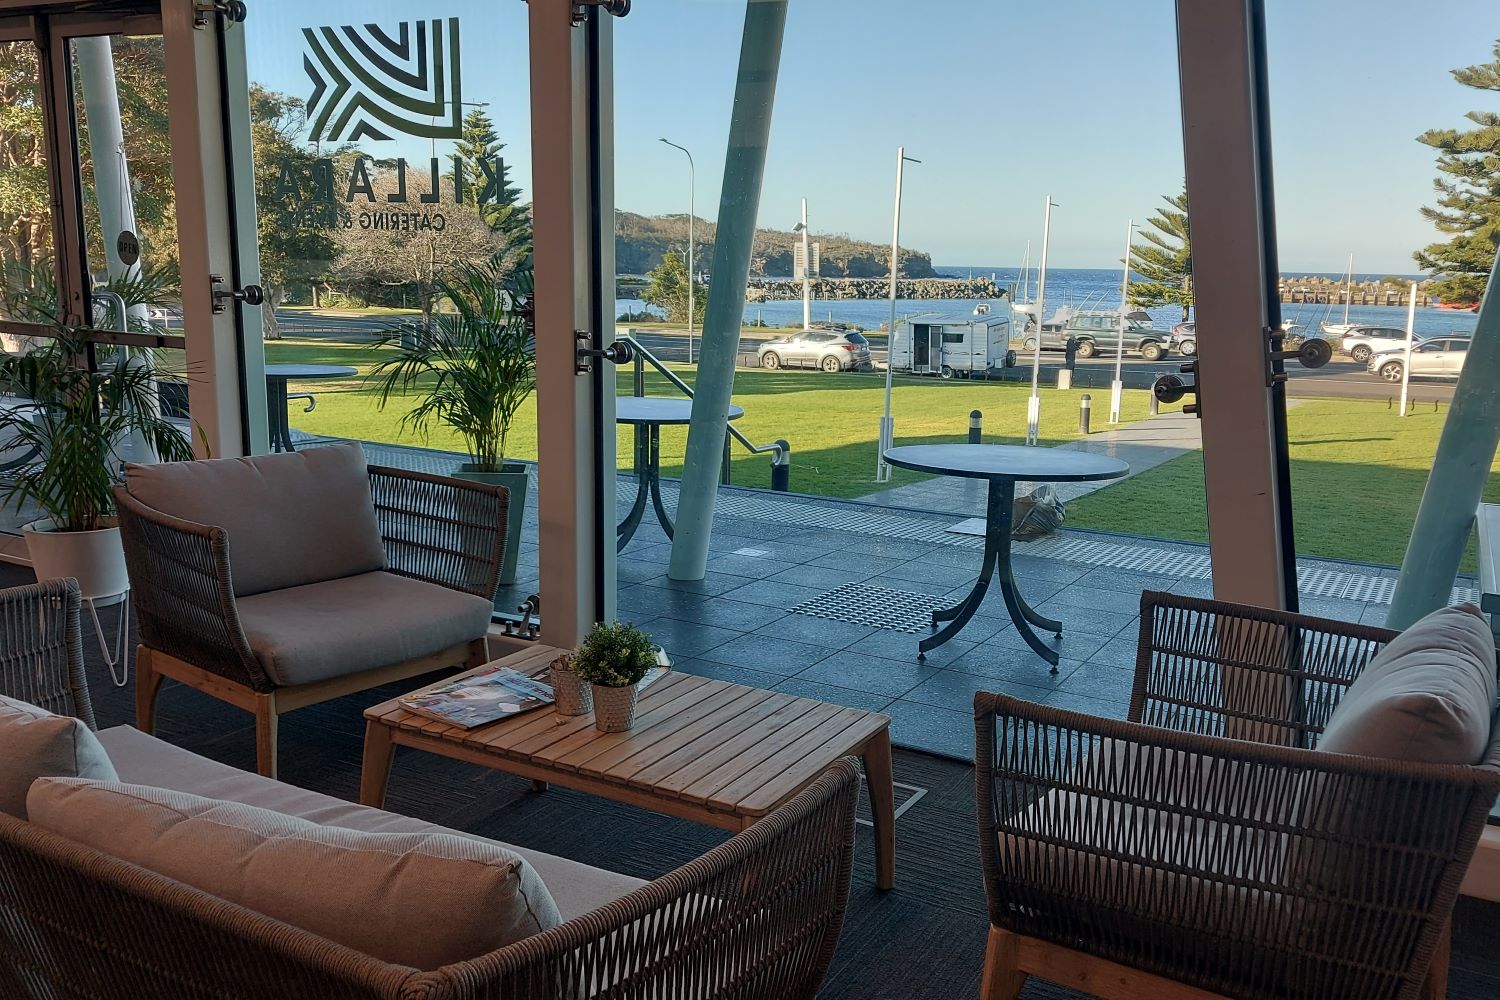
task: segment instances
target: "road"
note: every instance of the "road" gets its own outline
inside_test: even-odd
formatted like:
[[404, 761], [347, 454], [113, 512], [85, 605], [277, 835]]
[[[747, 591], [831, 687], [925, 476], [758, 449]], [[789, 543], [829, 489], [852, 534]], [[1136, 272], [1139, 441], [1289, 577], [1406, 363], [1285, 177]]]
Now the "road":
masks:
[[[1288, 364], [1288, 395], [1294, 397], [1329, 397], [1389, 400], [1399, 396], [1399, 385], [1388, 383], [1348, 359], [1338, 356], [1322, 369], [1308, 370], [1295, 363]], [[302, 310], [282, 310], [278, 314], [284, 334], [295, 337], [324, 337], [354, 341], [371, 339], [392, 321], [390, 316], [341, 316], [324, 312], [313, 313]], [[1177, 373], [1188, 359], [1175, 356], [1153, 363], [1127, 356], [1122, 366], [1122, 379], [1128, 388], [1147, 388], [1161, 374]], [[664, 331], [639, 331], [635, 338], [663, 361], [688, 362], [688, 341], [683, 333]], [[1113, 375], [1114, 358], [1097, 357], [1076, 362], [1074, 385], [1080, 388], [1108, 388]], [[1408, 396], [1423, 403], [1452, 401], [1454, 383], [1446, 380], [1413, 380]], [[1062, 356], [1043, 352], [1040, 378], [1044, 385], [1055, 385]], [[1002, 380], [1030, 382], [1029, 358], [1021, 358], [1016, 368], [1006, 370]], [[868, 335], [877, 367], [883, 371], [885, 351], [883, 334], [872, 333]], [[741, 346], [752, 351], [754, 340], [747, 334]], [[696, 337], [692, 354], [696, 360], [698, 349]], [[767, 337], [777, 335], [767, 330]]]

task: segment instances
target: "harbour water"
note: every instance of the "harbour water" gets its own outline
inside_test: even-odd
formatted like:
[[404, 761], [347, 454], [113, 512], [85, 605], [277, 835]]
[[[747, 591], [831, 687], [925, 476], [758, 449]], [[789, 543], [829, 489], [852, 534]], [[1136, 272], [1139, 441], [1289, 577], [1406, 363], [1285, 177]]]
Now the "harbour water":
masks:
[[[1049, 269], [1046, 302], [1048, 317], [1059, 306], [1114, 308], [1119, 304], [1120, 278], [1119, 270], [1081, 269]], [[874, 331], [889, 323], [890, 307], [888, 299], [853, 299], [847, 300], [814, 301], [812, 315], [815, 320], [849, 324]], [[1477, 317], [1472, 313], [1420, 307], [1416, 310], [1415, 330], [1418, 337], [1472, 333]], [[745, 324], [760, 322], [770, 326], [797, 326], [802, 322], [801, 299], [746, 303]], [[898, 319], [920, 314], [952, 315], [970, 313], [983, 300], [969, 299], [933, 300], [897, 299]], [[1316, 333], [1320, 322], [1326, 318], [1333, 322], [1343, 322], [1343, 306], [1335, 306], [1287, 303], [1282, 306], [1283, 320], [1302, 325], [1310, 333]], [[1406, 307], [1354, 305], [1349, 308], [1349, 322], [1405, 328]], [[1017, 268], [936, 266], [939, 275], [948, 277], [991, 276], [1003, 287], [1010, 287], [1018, 280]], [[1181, 320], [1181, 309], [1173, 305], [1148, 309], [1155, 326], [1165, 329]], [[616, 314], [649, 311], [650, 307], [638, 299], [616, 299]], [[1380, 275], [1355, 275], [1355, 281], [1379, 279]], [[1035, 274], [1033, 270], [1030, 294], [1035, 297]], [[1324, 276], [1338, 280], [1342, 275], [1330, 274]]]

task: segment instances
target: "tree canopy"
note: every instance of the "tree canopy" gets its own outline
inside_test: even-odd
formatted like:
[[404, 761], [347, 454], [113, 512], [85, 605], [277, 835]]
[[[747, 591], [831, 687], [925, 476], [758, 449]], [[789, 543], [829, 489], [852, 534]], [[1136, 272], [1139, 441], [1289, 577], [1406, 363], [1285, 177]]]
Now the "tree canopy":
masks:
[[[668, 251], [660, 264], [647, 274], [648, 282], [641, 298], [649, 304], [664, 309], [670, 322], [685, 322], [688, 316], [689, 300], [689, 278], [684, 256], [676, 251]], [[701, 325], [707, 306], [707, 289], [699, 282], [694, 287], [693, 303], [695, 315], [695, 323]]]
[[[1500, 111], [1470, 111], [1465, 117], [1476, 127], [1462, 130], [1450, 128], [1431, 129], [1416, 138], [1437, 151], [1436, 205], [1421, 208], [1422, 215], [1449, 239], [1426, 246], [1412, 255], [1421, 267], [1437, 276], [1432, 291], [1446, 302], [1476, 303], [1484, 294], [1500, 242]], [[1500, 93], [1500, 40], [1493, 47], [1494, 61], [1452, 71], [1455, 80], [1474, 89]]]
[[1146, 280], [1129, 284], [1129, 298], [1132, 303], [1148, 307], [1171, 304], [1181, 306], [1184, 320], [1188, 319], [1193, 302], [1192, 261], [1187, 195], [1185, 190], [1176, 196], [1162, 196], [1167, 207], [1159, 209], [1139, 232], [1140, 243], [1133, 242], [1130, 249], [1130, 270]]

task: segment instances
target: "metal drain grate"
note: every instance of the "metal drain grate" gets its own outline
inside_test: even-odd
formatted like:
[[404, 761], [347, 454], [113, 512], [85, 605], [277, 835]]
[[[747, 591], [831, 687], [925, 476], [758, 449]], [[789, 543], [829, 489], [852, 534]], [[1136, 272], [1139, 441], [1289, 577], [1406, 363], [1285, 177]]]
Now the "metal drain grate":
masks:
[[845, 585], [817, 596], [790, 609], [792, 613], [912, 634], [928, 631], [932, 612], [946, 607], [948, 603], [945, 599], [929, 595], [855, 583]]

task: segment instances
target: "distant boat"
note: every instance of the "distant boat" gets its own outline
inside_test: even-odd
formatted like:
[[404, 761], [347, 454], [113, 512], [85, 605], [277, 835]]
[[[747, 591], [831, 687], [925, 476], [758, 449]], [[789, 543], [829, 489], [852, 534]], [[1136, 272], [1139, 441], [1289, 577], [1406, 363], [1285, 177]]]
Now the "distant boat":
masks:
[[1328, 322], [1334, 303], [1330, 300], [1323, 320], [1320, 324], [1321, 331], [1330, 336], [1341, 337], [1359, 324], [1349, 323], [1349, 308], [1352, 295], [1353, 254], [1350, 253], [1344, 279], [1345, 288], [1343, 318], [1342, 322], [1335, 324]]

